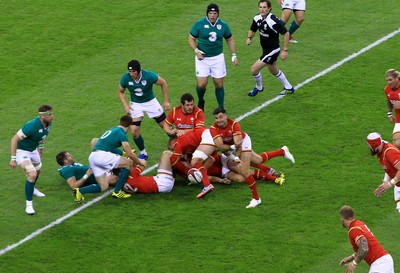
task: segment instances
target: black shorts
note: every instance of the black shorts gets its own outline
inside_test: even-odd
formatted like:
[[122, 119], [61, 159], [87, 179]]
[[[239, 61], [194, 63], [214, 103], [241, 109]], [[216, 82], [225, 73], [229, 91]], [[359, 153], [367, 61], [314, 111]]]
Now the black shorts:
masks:
[[277, 61], [280, 52], [280, 48], [279, 47], [274, 49], [263, 50], [263, 54], [261, 55], [260, 60], [267, 64], [272, 64]]

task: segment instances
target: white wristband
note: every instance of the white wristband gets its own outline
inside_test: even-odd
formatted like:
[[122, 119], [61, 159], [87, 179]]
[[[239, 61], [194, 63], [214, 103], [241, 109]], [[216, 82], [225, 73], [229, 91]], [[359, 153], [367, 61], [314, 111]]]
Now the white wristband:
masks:
[[353, 266], [357, 266], [359, 264], [355, 262], [355, 260], [354, 258], [352, 262]]
[[398, 183], [398, 180], [395, 176], [394, 178], [390, 180], [391, 185], [394, 185], [392, 186], [396, 185], [397, 181]]
[[16, 156], [11, 156], [11, 161], [16, 161]]
[[82, 177], [84, 180], [87, 180], [89, 176], [86, 174]]
[[237, 56], [236, 53], [232, 53], [232, 61], [233, 63], [236, 58], [237, 60]]

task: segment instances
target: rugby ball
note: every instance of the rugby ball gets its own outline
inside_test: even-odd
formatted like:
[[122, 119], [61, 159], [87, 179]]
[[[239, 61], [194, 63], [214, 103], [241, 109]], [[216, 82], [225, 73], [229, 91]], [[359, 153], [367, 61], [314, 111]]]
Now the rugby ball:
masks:
[[199, 184], [202, 183], [202, 178], [203, 178], [202, 174], [199, 169], [195, 168], [192, 168], [188, 171], [187, 176], [189, 181], [193, 183]]

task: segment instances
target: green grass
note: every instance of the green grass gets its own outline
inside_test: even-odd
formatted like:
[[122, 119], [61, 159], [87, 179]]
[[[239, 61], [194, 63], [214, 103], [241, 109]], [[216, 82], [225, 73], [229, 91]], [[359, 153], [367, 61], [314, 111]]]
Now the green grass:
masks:
[[[185, 272], [276, 272], [280, 273], [345, 272], [337, 266], [341, 258], [352, 253], [346, 230], [339, 223], [338, 210], [344, 203], [353, 206], [359, 218], [365, 221], [397, 263], [400, 252], [394, 232], [399, 224], [399, 214], [395, 211], [391, 191], [378, 199], [373, 196], [373, 191], [383, 177], [377, 159], [370, 156], [364, 139], [369, 132], [378, 131], [390, 141], [392, 126], [386, 119], [386, 107], [383, 91], [385, 84], [384, 73], [389, 67], [400, 69], [398, 60], [400, 39], [398, 35], [299, 89], [294, 96], [287, 96], [241, 121], [241, 127], [252, 137], [254, 151], [272, 150], [287, 144], [297, 160], [295, 165], [280, 157], [267, 164], [287, 174], [287, 185], [283, 187], [259, 182], [258, 187], [263, 203], [253, 211], [244, 209], [251, 197], [246, 185], [216, 185], [216, 190], [203, 200], [193, 198], [200, 190], [199, 186], [187, 186], [179, 180], [171, 194], [137, 195], [127, 200], [114, 200], [108, 197], [0, 257], [1, 272]], [[188, 32], [194, 21], [204, 15], [208, 1], [183, 2], [113, 1], [58, 2], [25, 0], [0, 2], [2, 22], [0, 26], [0, 67], [1, 81], [0, 118], [3, 129], [0, 148], [2, 183], [3, 189], [0, 194], [0, 250], [16, 242], [77, 208], [66, 185], [58, 174], [55, 156], [60, 150], [69, 150], [78, 162], [87, 163], [90, 139], [99, 136], [107, 129], [116, 125], [124, 110], [117, 96], [117, 86], [129, 60], [136, 58], [140, 60], [143, 68], [155, 71], [168, 81], [171, 105], [178, 105], [181, 93], [195, 92], [195, 82], [193, 54], [187, 43]], [[289, 47], [289, 59], [278, 64], [292, 84], [297, 85], [400, 27], [394, 0], [384, 1], [378, 5], [372, 0], [343, 3], [322, 0], [307, 2], [306, 20], [295, 36], [300, 42]], [[237, 46], [239, 65], [234, 68], [227, 62], [228, 75], [225, 80], [227, 109], [231, 117], [236, 118], [274, 97], [282, 86], [264, 70], [265, 92], [252, 99], [245, 94], [255, 85], [248, 70], [261, 53], [257, 38], [249, 48], [245, 43], [252, 16], [257, 12], [257, 2], [223, 0], [219, 2], [221, 17], [230, 24]], [[25, 122], [34, 117], [39, 104], [50, 103], [55, 109], [54, 125], [46, 144], [42, 173], [36, 186], [48, 195], [42, 199], [34, 199], [36, 215], [30, 218], [24, 214], [24, 175], [20, 169], [13, 171], [8, 168], [10, 139]], [[150, 156], [149, 164], [153, 165], [166, 147], [167, 138], [153, 121], [145, 118], [142, 130]], [[216, 105], [211, 81], [206, 96], [206, 116], [208, 126], [213, 122], [211, 112]], [[367, 265], [363, 262], [356, 271], [367, 272]], [[276, 2], [272, 2], [274, 14], [281, 14]], [[93, 200], [95, 196], [86, 195], [87, 201]]]

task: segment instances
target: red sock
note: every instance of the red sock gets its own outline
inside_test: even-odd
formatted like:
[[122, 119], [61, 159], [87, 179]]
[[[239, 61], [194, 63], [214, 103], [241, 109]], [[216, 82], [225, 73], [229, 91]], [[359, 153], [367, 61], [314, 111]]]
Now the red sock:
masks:
[[284, 150], [280, 149], [278, 150], [276, 150], [268, 152], [264, 152], [260, 154], [258, 154], [262, 157], [263, 161], [261, 162], [265, 163], [264, 162], [278, 156], [284, 156]]
[[275, 181], [276, 179], [277, 178], [269, 174], [268, 173], [258, 169], [255, 169], [254, 172], [253, 176], [257, 181], [257, 179], [266, 181], [267, 180]]
[[260, 164], [258, 165], [251, 163], [252, 168], [253, 167], [261, 170], [268, 173], [269, 172], [271, 168], [264, 164]]
[[253, 176], [251, 175], [249, 175], [245, 180], [247, 183], [252, 193], [252, 198], [258, 200], [259, 198], [258, 192], [257, 189], [256, 182]]
[[171, 165], [173, 169], [174, 170], [182, 173], [187, 174], [190, 168], [185, 165], [180, 159], [180, 156], [176, 155], [177, 154], [172, 154], [170, 158]]
[[207, 170], [204, 167], [202, 163], [198, 162], [193, 165], [193, 168], [197, 168], [201, 172], [203, 177], [202, 181], [204, 186], [205, 187], [209, 186], [211, 183], [209, 179], [207, 174]]

